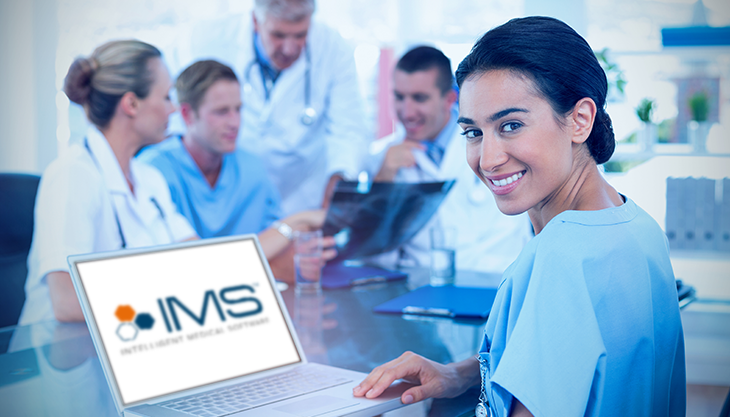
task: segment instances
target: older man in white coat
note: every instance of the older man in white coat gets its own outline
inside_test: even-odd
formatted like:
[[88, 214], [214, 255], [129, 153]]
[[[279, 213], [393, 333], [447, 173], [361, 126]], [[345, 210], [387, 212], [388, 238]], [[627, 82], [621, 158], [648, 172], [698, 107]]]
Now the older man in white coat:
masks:
[[352, 51], [337, 33], [312, 21], [314, 0], [255, 0], [252, 38], [241, 43], [243, 62], [239, 62], [243, 71], [243, 96], [242, 125], [239, 146], [261, 157], [270, 176], [282, 197], [282, 211], [286, 215], [327, 205], [328, 199], [337, 181], [341, 179], [355, 179], [360, 170], [370, 142], [364, 122], [364, 111]]
[[474, 174], [466, 162], [465, 141], [456, 122], [459, 113], [456, 108], [457, 94], [453, 87], [450, 61], [440, 50], [422, 45], [407, 52], [397, 63], [393, 78], [396, 113], [401, 125], [395, 133], [372, 144], [369, 171], [376, 172], [375, 181], [422, 182], [456, 179], [456, 183], [430, 222], [411, 240], [395, 251], [376, 257], [375, 261], [386, 266], [429, 266], [430, 227], [451, 227], [457, 230], [456, 268], [501, 273], [517, 256], [532, 234], [528, 218], [524, 215], [506, 216], [498, 210], [493, 197]]

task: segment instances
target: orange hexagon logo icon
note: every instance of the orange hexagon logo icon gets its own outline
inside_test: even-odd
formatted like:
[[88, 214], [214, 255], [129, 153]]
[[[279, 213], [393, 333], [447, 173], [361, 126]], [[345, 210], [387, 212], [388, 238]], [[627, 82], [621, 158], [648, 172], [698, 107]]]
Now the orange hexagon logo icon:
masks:
[[122, 322], [132, 322], [136, 314], [135, 310], [129, 305], [119, 305], [115, 312], [115, 316]]

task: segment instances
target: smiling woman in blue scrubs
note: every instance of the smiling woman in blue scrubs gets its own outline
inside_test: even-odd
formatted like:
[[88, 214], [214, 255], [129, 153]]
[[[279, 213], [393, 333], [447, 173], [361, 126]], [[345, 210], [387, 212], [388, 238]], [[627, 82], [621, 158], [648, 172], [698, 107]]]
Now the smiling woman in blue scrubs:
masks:
[[537, 235], [504, 274], [487, 324], [481, 349], [475, 358], [444, 366], [409, 352], [375, 369], [354, 391], [355, 396], [377, 397], [395, 379], [403, 378], [418, 384], [401, 395], [404, 404], [432, 397], [452, 397], [481, 382], [482, 390], [476, 415], [523, 416], [564, 416], [685, 415], [685, 371], [683, 337], [674, 278], [664, 234], [654, 220], [626, 196], [621, 195], [606, 182], [597, 168], [611, 157], [615, 144], [610, 118], [604, 110], [607, 87], [606, 77], [588, 44], [573, 29], [553, 18], [531, 17], [511, 21], [483, 35], [455, 73], [460, 89], [460, 122], [467, 144], [467, 163], [492, 192], [501, 211], [510, 215], [527, 212]]

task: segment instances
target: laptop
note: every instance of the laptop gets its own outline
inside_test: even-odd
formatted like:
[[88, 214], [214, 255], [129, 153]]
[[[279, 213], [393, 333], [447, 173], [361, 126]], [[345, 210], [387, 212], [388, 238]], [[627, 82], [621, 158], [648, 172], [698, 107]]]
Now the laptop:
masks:
[[364, 373], [308, 362], [302, 349], [256, 236], [246, 235], [194, 241], [168, 245], [68, 257], [74, 285], [96, 350], [118, 411], [127, 416], [191, 417], [244, 416], [302, 417], [307, 416], [372, 416], [400, 407], [400, 396], [409, 385], [395, 382], [379, 399], [354, 398], [351, 389], [366, 377]]

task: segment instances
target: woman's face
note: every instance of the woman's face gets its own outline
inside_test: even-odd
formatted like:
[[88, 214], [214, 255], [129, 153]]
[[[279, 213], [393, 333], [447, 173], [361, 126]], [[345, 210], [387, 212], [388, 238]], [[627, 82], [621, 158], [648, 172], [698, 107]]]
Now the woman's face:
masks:
[[574, 162], [571, 129], [558, 122], [550, 104], [538, 94], [537, 89], [531, 80], [514, 72], [502, 70], [494, 70], [468, 78], [462, 85], [460, 92], [460, 114], [459, 121], [467, 141], [467, 160], [471, 168], [493, 193], [498, 207], [505, 214], [514, 215], [533, 209], [539, 209], [557, 198], [565, 197], [563, 189], [573, 170]]
[[153, 75], [153, 82], [148, 95], [143, 99], [138, 100], [139, 106], [135, 126], [142, 139], [142, 146], [158, 143], [165, 138], [169, 117], [175, 110], [170, 98], [169, 93], [172, 86], [172, 82], [168, 71], [161, 58], [153, 58], [148, 62], [149, 68]]

